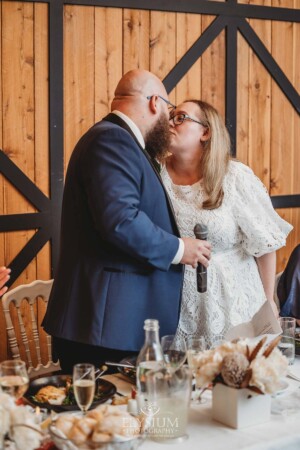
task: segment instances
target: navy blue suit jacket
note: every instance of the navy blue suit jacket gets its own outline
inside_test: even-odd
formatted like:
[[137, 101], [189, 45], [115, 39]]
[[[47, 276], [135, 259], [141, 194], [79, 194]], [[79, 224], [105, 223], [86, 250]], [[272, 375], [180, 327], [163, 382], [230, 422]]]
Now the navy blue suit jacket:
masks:
[[123, 350], [139, 351], [144, 341], [143, 323], [146, 318], [159, 319], [161, 335], [174, 333], [178, 323], [183, 275], [183, 265], [171, 265], [178, 248], [178, 238], [179, 234], [170, 204], [159, 176], [146, 153], [139, 145], [127, 125], [117, 116], [110, 114], [107, 118], [96, 124], [81, 138], [74, 150], [69, 163], [64, 190], [59, 264], [43, 324], [46, 331], [53, 336], [88, 344]]

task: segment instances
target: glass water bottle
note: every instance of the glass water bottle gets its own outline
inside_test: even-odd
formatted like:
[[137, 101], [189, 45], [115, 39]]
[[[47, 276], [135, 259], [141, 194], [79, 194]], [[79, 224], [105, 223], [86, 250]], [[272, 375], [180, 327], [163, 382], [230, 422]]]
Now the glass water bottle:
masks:
[[164, 365], [164, 357], [159, 338], [159, 322], [155, 319], [148, 319], [144, 321], [145, 341], [137, 358], [137, 377], [136, 381], [137, 387], [137, 398], [139, 411], [146, 413], [149, 405], [148, 406], [145, 378], [145, 373], [150, 370], [160, 370]]

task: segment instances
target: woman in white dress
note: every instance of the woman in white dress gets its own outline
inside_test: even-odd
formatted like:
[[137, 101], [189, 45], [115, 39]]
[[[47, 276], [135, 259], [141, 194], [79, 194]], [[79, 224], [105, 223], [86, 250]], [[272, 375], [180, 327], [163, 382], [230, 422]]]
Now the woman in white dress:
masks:
[[266, 188], [249, 167], [230, 158], [230, 138], [221, 116], [212, 106], [202, 101], [190, 100], [181, 104], [171, 113], [170, 120], [171, 142], [170, 155], [163, 164], [161, 176], [173, 204], [180, 231], [182, 236], [194, 236], [194, 226], [198, 223], [208, 226], [208, 240], [212, 246], [211, 260], [207, 272], [207, 292], [198, 294], [196, 284], [196, 269], [186, 265], [184, 279], [181, 312], [178, 328], [178, 334], [186, 338], [204, 335], [210, 346], [219, 336], [224, 336], [230, 328], [251, 319], [267, 298], [277, 316], [278, 314], [273, 298], [276, 266], [276, 250], [285, 245], [287, 235], [293, 227], [282, 219], [274, 210]]

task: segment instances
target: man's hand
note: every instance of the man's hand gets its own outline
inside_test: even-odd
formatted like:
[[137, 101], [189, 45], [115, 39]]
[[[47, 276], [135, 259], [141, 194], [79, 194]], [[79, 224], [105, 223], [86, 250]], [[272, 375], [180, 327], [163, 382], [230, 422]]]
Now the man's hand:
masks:
[[193, 268], [197, 268], [198, 263], [202, 264], [206, 267], [208, 267], [211, 254], [211, 247], [210, 243], [205, 240], [201, 240], [193, 238], [182, 238], [184, 245], [184, 253], [180, 263], [185, 264], [191, 265]]
[[0, 267], [0, 297], [6, 292], [8, 288], [4, 286], [7, 281], [8, 281], [10, 277], [9, 273], [10, 275], [11, 270], [3, 266], [4, 267]]

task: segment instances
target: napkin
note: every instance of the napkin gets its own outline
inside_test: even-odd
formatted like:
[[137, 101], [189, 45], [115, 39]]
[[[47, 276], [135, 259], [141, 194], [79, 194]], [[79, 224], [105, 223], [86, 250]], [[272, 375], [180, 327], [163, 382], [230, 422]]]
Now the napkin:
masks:
[[282, 332], [282, 330], [279, 324], [277, 319], [274, 314], [269, 301], [266, 301], [249, 322], [242, 323], [234, 327], [229, 330], [225, 337], [226, 340], [232, 340], [238, 338], [249, 338], [260, 337], [266, 335], [268, 338], [268, 342], [274, 339], [278, 335]]
[[284, 396], [272, 399], [271, 410], [272, 414], [287, 416], [287, 415], [294, 414], [299, 412], [300, 396], [300, 390], [296, 390]]

